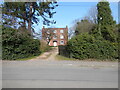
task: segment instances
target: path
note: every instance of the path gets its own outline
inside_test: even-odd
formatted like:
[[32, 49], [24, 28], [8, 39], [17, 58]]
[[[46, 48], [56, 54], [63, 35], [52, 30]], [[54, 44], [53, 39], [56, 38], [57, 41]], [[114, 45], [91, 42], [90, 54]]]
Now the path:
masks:
[[52, 50], [51, 50], [47, 52], [45, 52], [39, 56], [33, 59], [30, 60], [39, 60], [41, 59], [44, 60], [42, 59], [47, 60], [55, 60], [55, 57], [58, 53], [58, 47], [52, 47]]

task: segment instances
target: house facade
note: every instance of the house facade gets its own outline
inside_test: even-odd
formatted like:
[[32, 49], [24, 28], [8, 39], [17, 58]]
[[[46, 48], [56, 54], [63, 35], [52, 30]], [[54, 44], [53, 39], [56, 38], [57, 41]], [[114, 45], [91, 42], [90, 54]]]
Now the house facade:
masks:
[[68, 27], [67, 26], [64, 28], [47, 28], [43, 27], [42, 30], [42, 39], [46, 41], [49, 45], [49, 46], [53, 46], [66, 45], [68, 40]]

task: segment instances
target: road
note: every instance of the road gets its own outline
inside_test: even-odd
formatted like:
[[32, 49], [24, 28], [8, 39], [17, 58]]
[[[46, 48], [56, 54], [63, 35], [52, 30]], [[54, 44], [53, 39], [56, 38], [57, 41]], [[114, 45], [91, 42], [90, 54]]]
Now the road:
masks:
[[83, 61], [63, 61], [47, 60], [43, 60], [37, 59], [39, 60], [20, 61], [3, 61], [2, 66], [2, 80], [3, 78], [2, 87], [5, 88], [117, 88], [118, 86], [118, 66], [117, 62], [107, 62]]

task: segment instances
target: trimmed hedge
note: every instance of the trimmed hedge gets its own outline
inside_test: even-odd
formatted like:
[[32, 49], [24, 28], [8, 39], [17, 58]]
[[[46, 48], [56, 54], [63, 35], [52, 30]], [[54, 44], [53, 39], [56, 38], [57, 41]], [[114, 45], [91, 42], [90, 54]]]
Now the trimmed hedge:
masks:
[[26, 58], [38, 55], [41, 53], [40, 48], [40, 44], [39, 40], [33, 39], [32, 39], [26, 31], [27, 30], [22, 31], [10, 28], [3, 27], [2, 30], [2, 59], [5, 60], [14, 60], [19, 59]]
[[117, 59], [118, 57], [118, 43], [112, 43], [106, 40], [98, 40], [91, 35], [90, 35], [86, 33], [87, 34], [83, 34], [76, 36], [69, 41], [67, 46], [67, 50], [69, 53], [69, 57], [79, 59], [87, 59], [91, 58], [98, 59]]

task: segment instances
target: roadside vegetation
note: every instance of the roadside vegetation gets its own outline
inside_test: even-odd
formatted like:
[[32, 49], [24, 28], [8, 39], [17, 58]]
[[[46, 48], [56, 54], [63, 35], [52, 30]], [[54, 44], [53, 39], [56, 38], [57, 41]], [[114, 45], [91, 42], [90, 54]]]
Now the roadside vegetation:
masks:
[[[81, 60], [91, 59], [102, 60], [117, 60], [119, 58], [118, 53], [118, 44], [120, 40], [119, 41], [118, 33], [120, 28], [117, 27], [119, 27], [119, 23], [118, 26], [115, 21], [113, 19], [111, 10], [109, 6], [109, 2], [105, 1], [102, 1], [97, 4], [95, 12], [93, 13], [81, 20], [78, 20], [75, 24], [75, 32], [73, 37], [68, 41], [68, 45], [66, 46], [62, 46], [64, 49], [63, 53], [62, 51], [58, 54], [65, 56], [66, 54], [66, 57], [73, 58]], [[67, 55], [65, 51], [65, 49], [67, 51]]]
[[[39, 34], [35, 32], [34, 28], [34, 24], [36, 24], [39, 22], [39, 18], [37, 17], [41, 16], [42, 18], [43, 24], [47, 25], [54, 24], [55, 24], [55, 21], [51, 19], [55, 13], [53, 10], [57, 7], [57, 2], [52, 1], [50, 2], [39, 2], [41, 3], [33, 2], [5, 2], [1, 5], [2, 13], [3, 24], [2, 29], [2, 59], [5, 60], [18, 60], [16, 59], [22, 60], [26, 60], [26, 58], [31, 58], [39, 55], [44, 52], [51, 50], [52, 47], [49, 47], [47, 43], [41, 40], [37, 39], [35, 39], [38, 34], [39, 37]], [[70, 35], [74, 36], [69, 40], [67, 45], [65, 46], [59, 46], [59, 55], [56, 56], [58, 59], [73, 60], [73, 58], [79, 60], [84, 60], [88, 59], [95, 60], [93, 59], [100, 60], [118, 60], [120, 55], [118, 55], [119, 49], [119, 47], [120, 37], [118, 36], [120, 31], [120, 24], [116, 24], [116, 21], [114, 21], [110, 7], [108, 2], [104, 0], [105, 1], [98, 2], [97, 6], [96, 7], [91, 9], [88, 15], [89, 15], [80, 20], [76, 20], [73, 31], [71, 27], [70, 31]]]
[[60, 55], [56, 55], [55, 58], [57, 60], [78, 60], [74, 58], [70, 58]]
[[39, 36], [40, 34], [35, 32], [34, 24], [38, 24], [39, 20], [38, 16], [39, 18], [40, 16], [42, 20], [44, 25], [56, 24], [55, 23], [55, 21], [51, 19], [55, 13], [54, 9], [57, 7], [57, 3], [56, 1], [53, 1], [49, 2], [4, 2], [4, 3], [0, 5], [0, 9], [2, 10], [2, 24], [3, 22], [2, 31], [2, 60], [25, 60], [31, 58], [32, 58], [39, 55], [44, 52], [50, 50], [50, 47], [45, 43], [39, 40], [36, 36]]
[[44, 40], [40, 40], [41, 46], [40, 44], [40, 49], [42, 53], [48, 51], [52, 50], [52, 46], [51, 48]]
[[40, 47], [40, 43], [39, 40], [36, 39], [32, 39], [26, 30], [20, 31], [22, 30], [18, 30], [11, 28], [3, 27], [2, 30], [2, 59], [5, 60], [14, 60], [19, 59], [26, 58], [34, 56], [40, 55], [41, 51], [39, 45]]

